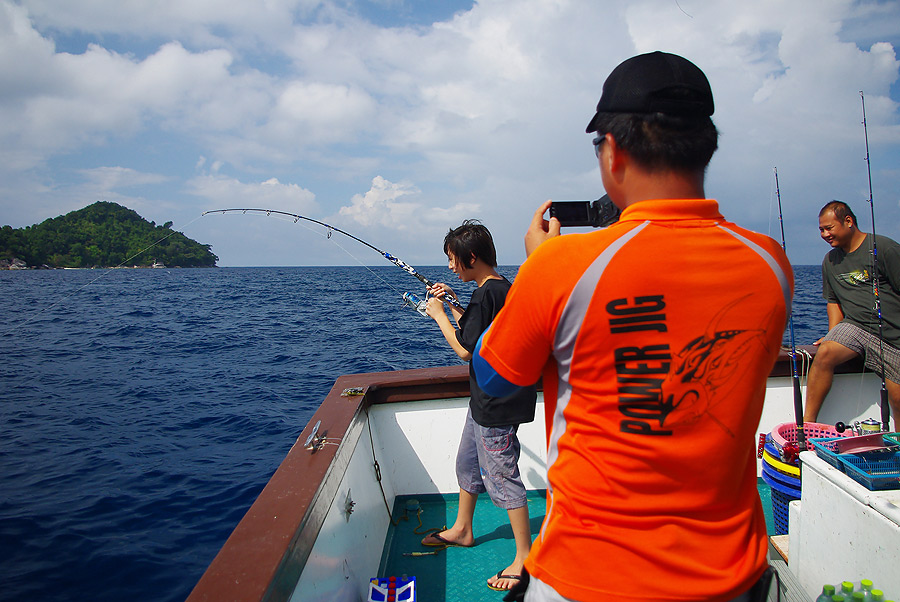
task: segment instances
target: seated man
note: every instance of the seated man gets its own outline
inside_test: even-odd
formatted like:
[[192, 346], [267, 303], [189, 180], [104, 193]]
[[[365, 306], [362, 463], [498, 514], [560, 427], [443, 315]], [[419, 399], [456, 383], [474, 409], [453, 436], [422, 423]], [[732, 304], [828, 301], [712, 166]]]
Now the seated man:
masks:
[[803, 421], [814, 422], [832, 385], [835, 367], [857, 357], [863, 357], [866, 366], [884, 377], [896, 428], [900, 402], [900, 288], [900, 246], [892, 239], [879, 235], [874, 238], [878, 259], [877, 275], [878, 292], [881, 308], [881, 325], [874, 304], [872, 236], [859, 230], [857, 219], [848, 205], [840, 201], [832, 201], [824, 206], [819, 213], [820, 236], [833, 247], [822, 262], [823, 296], [827, 302], [829, 333], [815, 343], [818, 349], [808, 375], [807, 395]]

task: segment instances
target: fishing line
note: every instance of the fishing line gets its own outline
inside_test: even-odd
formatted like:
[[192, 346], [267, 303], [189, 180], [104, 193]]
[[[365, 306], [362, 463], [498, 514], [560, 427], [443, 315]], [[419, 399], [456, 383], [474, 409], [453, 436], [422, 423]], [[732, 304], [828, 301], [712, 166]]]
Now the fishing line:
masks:
[[886, 385], [883, 331], [883, 319], [880, 300], [878, 282], [878, 271], [874, 205], [868, 138], [864, 96], [863, 91], [859, 91], [862, 104], [862, 124], [864, 128], [866, 155], [865, 159], [867, 166], [869, 193], [868, 201], [871, 210], [872, 228], [873, 284], [874, 306], [878, 321], [878, 333], [881, 370], [881, 409], [882, 427], [884, 431], [889, 430], [890, 410]]
[[[336, 241], [332, 242], [355, 261], [402, 298], [404, 306], [410, 306], [424, 316], [427, 316], [424, 309], [424, 305], [417, 296], [411, 293], [402, 291], [381, 276], [369, 266], [365, 264], [359, 259], [339, 243]], [[330, 232], [326, 237], [326, 235], [302, 224], [298, 224], [308, 230], [331, 240]]]
[[[263, 213], [267, 216], [276, 215], [281, 215], [293, 218], [294, 223], [304, 220], [323, 226], [327, 229], [327, 238], [331, 239], [331, 232], [338, 232], [370, 248], [398, 267], [415, 277], [429, 288], [435, 285], [413, 267], [400, 259], [380, 249], [360, 238], [339, 228], [318, 220], [297, 214], [278, 210], [257, 208], [230, 208], [205, 211], [201, 216], [213, 213], [241, 212], [243, 214], [250, 212]], [[456, 299], [445, 295], [444, 300], [459, 309], [464, 310], [463, 306]], [[407, 301], [408, 295], [404, 295], [404, 300]]]
[[[403, 299], [403, 304], [412, 307], [422, 315], [426, 315], [423, 307], [424, 303], [417, 304], [418, 299], [412, 293], [403, 293], [391, 283], [367, 265], [342, 245], [332, 235], [334, 231], [344, 232], [320, 221], [285, 212], [265, 209], [227, 209], [225, 210], [213, 210], [204, 212], [201, 217], [209, 213], [240, 212], [243, 216], [250, 212], [268, 217], [284, 222], [291, 222], [300, 226], [317, 235], [327, 239], [336, 245], [357, 263], [396, 293]], [[386, 348], [394, 351], [399, 354], [406, 353], [407, 347], [396, 345], [396, 338], [388, 337], [381, 342]], [[325, 226], [325, 233], [319, 230], [306, 225], [301, 219]], [[361, 241], [354, 236], [346, 234], [356, 240]], [[367, 247], [376, 248], [364, 242]], [[380, 255], [387, 255], [379, 250]], [[416, 278], [423, 279], [416, 273]], [[408, 271], [405, 267], [401, 266], [404, 271]]]
[[[273, 214], [266, 216], [284, 222], [292, 222], [323, 238], [329, 239], [357, 263], [368, 271], [379, 280], [403, 298], [405, 305], [413, 306], [420, 313], [425, 314], [417, 309], [414, 303], [406, 301], [407, 297], [416, 297], [409, 293], [403, 293], [391, 283], [386, 280], [369, 266], [365, 264], [336, 240], [331, 238], [331, 229], [324, 233], [308, 226], [296, 219], [279, 216], [274, 210]], [[406, 353], [407, 347], [403, 346], [399, 346], [395, 343], [393, 338], [388, 337], [380, 342], [387, 348], [393, 350], [398, 353]]]
[[[331, 242], [344, 252], [358, 264], [369, 272], [387, 286], [397, 293], [402, 295], [402, 291], [386, 280], [376, 272], [369, 266], [364, 264], [361, 260], [335, 240]], [[325, 234], [302, 223], [295, 219], [290, 220], [276, 215], [271, 215], [274, 219], [285, 222], [292, 222], [309, 231], [328, 240], [332, 239], [331, 234], [334, 231], [330, 228]]]
[[[108, 268], [98, 276], [57, 301], [49, 306], [39, 310], [26, 319], [18, 323], [10, 329], [2, 333], [2, 337], [11, 334], [19, 328], [23, 327], [36, 319], [43, 314], [51, 310], [73, 296], [105, 277], [114, 270], [119, 269], [123, 266], [130, 263], [136, 257], [157, 246], [172, 236], [180, 232], [173, 229], [170, 233], [153, 243], [130, 256], [114, 267]], [[202, 215], [195, 218], [182, 227], [182, 231], [202, 217]]]
[[683, 9], [678, 1], [679, 0], [675, 0], [675, 3], [679, 10], [687, 16], [693, 19], [694, 17], [688, 13]]

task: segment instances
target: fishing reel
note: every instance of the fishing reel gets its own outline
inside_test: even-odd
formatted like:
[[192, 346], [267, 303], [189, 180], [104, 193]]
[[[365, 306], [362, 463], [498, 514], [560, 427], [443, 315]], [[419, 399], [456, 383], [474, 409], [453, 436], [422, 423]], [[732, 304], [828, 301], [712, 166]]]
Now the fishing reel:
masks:
[[[428, 296], [427, 292], [425, 299], [422, 299], [414, 293], [406, 292], [402, 296], [404, 305], [412, 308], [422, 315], [427, 317], [426, 307], [427, 307]], [[443, 300], [463, 311], [466, 309], [459, 303], [459, 301], [450, 295], [446, 295]]]
[[835, 425], [835, 429], [840, 433], [850, 430], [854, 436], [858, 436], [886, 431], [887, 429], [878, 421], [872, 418], [868, 418], [862, 421], [855, 421], [851, 424], [847, 424], [843, 422], [837, 422]]
[[427, 300], [420, 299], [418, 296], [410, 292], [405, 292], [402, 296], [405, 306], [409, 306], [422, 315], [428, 317], [425, 309], [427, 305]]

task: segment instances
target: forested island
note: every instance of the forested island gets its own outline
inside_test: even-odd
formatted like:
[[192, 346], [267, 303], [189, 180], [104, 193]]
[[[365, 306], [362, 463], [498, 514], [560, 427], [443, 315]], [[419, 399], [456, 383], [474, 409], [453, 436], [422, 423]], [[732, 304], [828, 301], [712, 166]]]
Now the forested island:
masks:
[[15, 228], [5, 225], [0, 229], [0, 264], [7, 267], [50, 268], [135, 267], [150, 267], [155, 264], [171, 267], [215, 267], [218, 258], [211, 250], [211, 245], [199, 243], [171, 229], [172, 221], [159, 226], [142, 218], [137, 212], [113, 202], [99, 201], [79, 210], [24, 228]]

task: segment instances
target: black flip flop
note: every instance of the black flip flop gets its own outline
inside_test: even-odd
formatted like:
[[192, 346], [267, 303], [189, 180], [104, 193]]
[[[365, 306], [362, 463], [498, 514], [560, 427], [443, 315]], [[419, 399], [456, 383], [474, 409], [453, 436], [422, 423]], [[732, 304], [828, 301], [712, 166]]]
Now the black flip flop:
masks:
[[[521, 575], [508, 575], [502, 574], [502, 569], [497, 573], [496, 577], [498, 581], [501, 579], [520, 581], [522, 579]], [[502, 588], [494, 586], [489, 583], [486, 586], [490, 589], [496, 591], [508, 591], [512, 588]]]
[[440, 535], [441, 529], [431, 532], [421, 541], [422, 545], [432, 547], [473, 547], [471, 546], [467, 546], [448, 540]]

